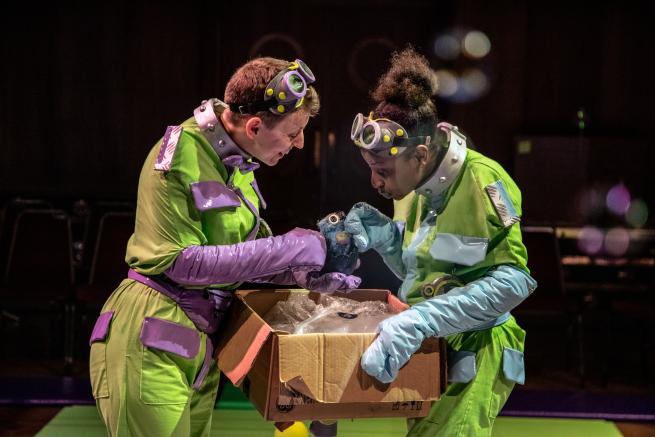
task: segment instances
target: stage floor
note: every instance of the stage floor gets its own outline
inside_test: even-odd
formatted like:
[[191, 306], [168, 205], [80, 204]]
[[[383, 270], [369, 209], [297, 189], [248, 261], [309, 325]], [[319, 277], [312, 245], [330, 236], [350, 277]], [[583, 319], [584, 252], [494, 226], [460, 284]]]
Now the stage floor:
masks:
[[[622, 435], [614, 423], [603, 420], [578, 419], [530, 418], [499, 417], [494, 427], [493, 437], [538, 437], [542, 436], [575, 437], [583, 436], [606, 437], [618, 437]], [[106, 437], [106, 431], [94, 406], [71, 406], [63, 408], [37, 435], [37, 437], [83, 436], [88, 437]], [[219, 409], [214, 411], [211, 436], [250, 437], [271, 437], [274, 433], [273, 423], [264, 421], [256, 411], [252, 410]], [[406, 435], [405, 421], [400, 419], [360, 419], [339, 421], [338, 430], [339, 437], [401, 437]]]

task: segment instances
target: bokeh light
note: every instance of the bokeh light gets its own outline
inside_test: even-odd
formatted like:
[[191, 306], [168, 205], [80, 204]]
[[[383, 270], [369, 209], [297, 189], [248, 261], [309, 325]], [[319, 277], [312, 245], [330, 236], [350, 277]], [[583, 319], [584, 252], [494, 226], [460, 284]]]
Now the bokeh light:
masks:
[[630, 236], [628, 231], [623, 228], [617, 227], [609, 230], [605, 236], [604, 242], [605, 250], [608, 254], [616, 256], [620, 256], [625, 255], [628, 249], [630, 242]]
[[488, 55], [491, 49], [491, 42], [489, 38], [484, 32], [460, 27], [452, 27], [435, 37], [433, 41], [433, 51], [440, 64], [436, 72], [440, 83], [438, 93], [440, 97], [455, 103], [470, 103], [480, 98], [488, 92], [492, 84], [492, 76], [489, 65], [484, 58]]
[[640, 228], [644, 226], [648, 220], [648, 215], [649, 213], [647, 204], [641, 199], [634, 199], [630, 204], [628, 209], [625, 214], [625, 219], [628, 224], [636, 228]]
[[471, 102], [479, 98], [487, 92], [489, 88], [489, 80], [484, 72], [478, 69], [472, 68], [463, 71], [462, 75], [458, 78], [459, 85], [455, 94], [450, 97], [450, 100], [457, 103], [466, 103]]
[[594, 255], [600, 252], [603, 247], [604, 235], [600, 229], [592, 226], [585, 226], [580, 231], [577, 243], [579, 250], [588, 255]]
[[444, 69], [440, 69], [435, 72], [437, 76], [438, 84], [438, 95], [445, 98], [448, 98], [452, 96], [457, 92], [459, 85], [459, 81], [456, 75], [450, 70]]
[[617, 215], [624, 215], [629, 209], [631, 200], [629, 191], [624, 184], [617, 184], [610, 189], [607, 194], [606, 199], [606, 205], [608, 209], [612, 212]]
[[486, 34], [480, 31], [474, 30], [468, 32], [464, 38], [462, 44], [463, 53], [471, 58], [478, 59], [482, 58], [490, 52], [491, 48], [491, 43]]
[[489, 82], [485, 73], [479, 69], [473, 68], [464, 71], [461, 78], [461, 86], [472, 98], [478, 98], [488, 90]]
[[446, 33], [436, 38], [434, 45], [434, 51], [436, 56], [444, 60], [454, 60], [459, 56], [460, 52], [460, 43], [457, 37], [450, 33]]

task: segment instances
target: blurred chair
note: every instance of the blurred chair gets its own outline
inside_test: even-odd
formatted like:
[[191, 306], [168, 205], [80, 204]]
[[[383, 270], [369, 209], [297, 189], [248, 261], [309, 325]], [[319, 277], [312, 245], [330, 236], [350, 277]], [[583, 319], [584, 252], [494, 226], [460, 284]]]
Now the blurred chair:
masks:
[[54, 209], [53, 205], [48, 201], [44, 199], [26, 198], [16, 197], [7, 201], [2, 207], [2, 220], [0, 220], [0, 266], [6, 266], [15, 223], [18, 216], [21, 212], [27, 209]]
[[90, 266], [88, 281], [85, 285], [76, 287], [76, 299], [94, 309], [99, 309], [110, 294], [115, 289], [122, 279], [126, 278], [128, 267], [125, 261], [126, 244], [134, 231], [135, 216], [134, 212], [106, 212], [99, 221]]
[[17, 212], [11, 219], [11, 230], [7, 236], [6, 260], [2, 274], [2, 286], [0, 290], [0, 300], [4, 309], [15, 317], [15, 323], [24, 330], [25, 319], [43, 313], [47, 314], [51, 323], [44, 337], [50, 340], [57, 331], [63, 314], [64, 328], [63, 332], [65, 365], [71, 364], [74, 307], [72, 297], [72, 291], [75, 278], [72, 255], [71, 221], [69, 216], [64, 210], [44, 208], [45, 209], [25, 208]]
[[[44, 209], [48, 208], [52, 209], [53, 207], [46, 199], [40, 199], [15, 197], [8, 200], [2, 204], [0, 216], [0, 270], [0, 283], [4, 285], [4, 279], [5, 269], [7, 265], [10, 247], [13, 234], [14, 226], [18, 214], [25, 209]], [[11, 312], [4, 303], [0, 303], [0, 322], [12, 328], [17, 328], [20, 319], [18, 315]]]
[[[516, 308], [512, 312], [521, 325], [526, 328], [530, 340], [530, 329], [549, 333], [558, 327], [563, 328], [566, 334], [561, 340], [565, 346], [566, 363], [570, 362], [568, 345], [572, 343], [575, 337], [577, 349], [577, 368], [580, 384], [584, 387], [585, 379], [585, 370], [583, 332], [583, 313], [579, 304], [567, 294], [565, 290], [563, 273], [557, 236], [554, 227], [522, 227], [522, 237], [528, 253], [528, 265], [532, 276], [539, 283], [536, 291]], [[535, 349], [527, 351], [527, 355], [534, 354]]]
[[[95, 259], [96, 249], [96, 245], [99, 240], [99, 231], [104, 218], [107, 214], [122, 213], [131, 213], [133, 216], [135, 212], [135, 205], [133, 202], [101, 200], [101, 201], [83, 202], [84, 210], [80, 215], [83, 215], [85, 219], [84, 234], [81, 243], [81, 253], [80, 272], [81, 276], [80, 283], [88, 283], [93, 263]], [[121, 258], [124, 258], [124, 252]]]
[[70, 296], [71, 287], [74, 282], [74, 272], [72, 264], [72, 255], [70, 218], [66, 212], [56, 209], [25, 209], [18, 214], [13, 226], [3, 278], [3, 282], [12, 291], [19, 292], [23, 290], [30, 290], [33, 296], [62, 298]]

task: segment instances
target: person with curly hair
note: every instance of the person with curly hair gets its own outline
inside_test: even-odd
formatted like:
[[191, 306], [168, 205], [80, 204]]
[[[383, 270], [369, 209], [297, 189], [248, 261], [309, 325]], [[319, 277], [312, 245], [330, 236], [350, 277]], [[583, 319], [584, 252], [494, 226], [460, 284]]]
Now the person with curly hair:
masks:
[[361, 357], [361, 367], [384, 384], [393, 381], [402, 367], [427, 337], [444, 337], [448, 347], [449, 385], [426, 418], [408, 421], [409, 436], [490, 436], [494, 421], [516, 383], [524, 383], [523, 355], [525, 334], [509, 312], [534, 291], [536, 283], [529, 273], [526, 249], [522, 242], [519, 222], [521, 214], [521, 194], [516, 184], [498, 163], [471, 148], [472, 142], [465, 133], [452, 124], [439, 120], [432, 97], [437, 89], [436, 77], [427, 60], [411, 47], [393, 55], [390, 68], [381, 78], [372, 95], [376, 105], [370, 115], [357, 114], [350, 134], [371, 172], [371, 184], [382, 196], [395, 200], [394, 220], [366, 203], [355, 204], [347, 215], [345, 224], [360, 252], [372, 249], [379, 253], [387, 265], [403, 282], [396, 294], [411, 307], [379, 324], [377, 337]]

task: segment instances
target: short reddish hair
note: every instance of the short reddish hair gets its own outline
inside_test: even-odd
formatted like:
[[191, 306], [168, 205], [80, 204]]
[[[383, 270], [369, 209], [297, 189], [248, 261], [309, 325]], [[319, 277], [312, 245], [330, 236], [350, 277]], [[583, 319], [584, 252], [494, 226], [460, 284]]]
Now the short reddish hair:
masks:
[[[271, 57], [262, 57], [251, 60], [237, 69], [229, 80], [225, 89], [224, 100], [226, 104], [245, 104], [259, 101], [263, 99], [265, 87], [278, 73], [289, 66], [291, 62]], [[305, 96], [303, 103], [299, 110], [305, 110], [311, 118], [318, 113], [320, 106], [319, 96], [315, 89], [310, 85]], [[260, 111], [255, 114], [268, 124], [274, 124], [286, 115], [277, 115], [267, 111]], [[253, 114], [234, 114], [237, 119], [246, 119]]]

